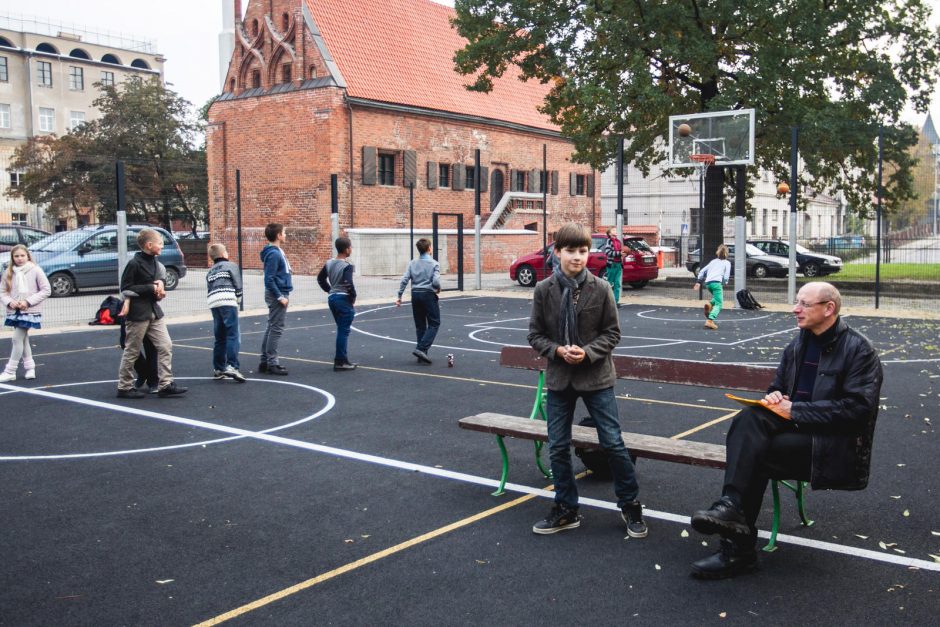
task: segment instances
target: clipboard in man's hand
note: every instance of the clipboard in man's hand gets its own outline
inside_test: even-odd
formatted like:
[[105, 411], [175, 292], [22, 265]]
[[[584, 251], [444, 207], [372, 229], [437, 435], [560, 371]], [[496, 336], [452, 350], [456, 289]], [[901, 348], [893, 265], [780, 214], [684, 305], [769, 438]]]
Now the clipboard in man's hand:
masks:
[[740, 397], [726, 392], [725, 396], [730, 399], [746, 406], [759, 406], [764, 408], [785, 420], [789, 420], [790, 418], [779, 411], [775, 405], [769, 405], [762, 399], [751, 399]]

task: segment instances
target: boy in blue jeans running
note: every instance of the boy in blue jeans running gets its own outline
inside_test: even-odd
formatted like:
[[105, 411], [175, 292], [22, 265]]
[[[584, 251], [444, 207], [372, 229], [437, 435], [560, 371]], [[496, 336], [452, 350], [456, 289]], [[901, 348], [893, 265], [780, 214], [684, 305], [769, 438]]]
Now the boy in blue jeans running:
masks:
[[570, 455], [572, 423], [576, 402], [580, 397], [594, 421], [602, 449], [607, 452], [619, 508], [629, 536], [635, 538], [645, 537], [649, 531], [642, 517], [642, 505], [637, 499], [639, 490], [634, 467], [622, 439], [614, 387], [616, 375], [611, 354], [621, 338], [617, 309], [609, 284], [588, 272], [587, 264], [591, 243], [591, 232], [581, 225], [569, 222], [559, 230], [555, 239], [555, 250], [560, 262], [551, 276], [536, 285], [527, 341], [546, 360], [547, 416], [551, 468], [555, 491], [555, 505], [547, 517], [533, 526], [533, 533], [550, 534], [580, 526], [578, 496]]

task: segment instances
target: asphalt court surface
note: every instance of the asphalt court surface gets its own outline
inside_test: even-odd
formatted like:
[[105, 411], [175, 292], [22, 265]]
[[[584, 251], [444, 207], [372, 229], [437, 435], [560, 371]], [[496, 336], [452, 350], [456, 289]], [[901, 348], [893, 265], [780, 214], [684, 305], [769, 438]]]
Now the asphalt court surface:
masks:
[[[716, 541], [692, 532], [686, 516], [711, 503], [720, 491], [721, 472], [640, 459], [638, 476], [651, 530], [646, 540], [627, 540], [610, 485], [587, 477], [579, 482], [585, 521], [578, 530], [544, 537], [529, 530], [551, 507], [551, 494], [532, 460], [531, 442], [509, 441], [512, 485], [504, 497], [491, 497], [501, 465], [492, 437], [457, 429], [459, 417], [487, 410], [528, 416], [534, 392], [535, 373], [498, 367], [501, 345], [524, 345], [530, 300], [460, 296], [441, 300], [443, 324], [427, 367], [416, 364], [410, 307], [361, 306], [350, 341], [350, 356], [361, 368], [348, 374], [331, 372], [335, 326], [327, 310], [290, 312], [281, 349], [290, 376], [281, 379], [253, 373], [265, 321], [258, 317], [242, 318], [242, 370], [251, 378], [246, 384], [211, 380], [211, 323], [172, 324], [175, 375], [190, 391], [184, 398], [123, 400], [113, 397], [119, 358], [116, 328], [32, 337], [39, 379], [0, 386], [0, 489], [3, 495], [0, 624], [190, 624], [226, 619], [243, 624], [571, 624], [624, 622], [697, 624], [722, 621], [824, 624], [899, 621], [935, 624], [940, 565], [940, 505], [935, 495], [940, 359], [940, 322], [847, 316], [848, 322], [873, 339], [886, 365], [869, 489], [861, 492], [809, 492], [808, 509], [815, 526], [801, 528], [792, 502], [784, 495], [783, 541], [777, 553], [762, 555], [761, 571], [726, 583], [689, 579], [688, 563], [715, 550]], [[720, 315], [718, 332], [705, 332], [700, 308], [630, 305], [620, 310], [623, 336], [617, 354], [772, 365], [795, 331], [790, 314], [728, 310]], [[621, 421], [625, 430], [722, 444], [734, 406], [716, 390], [618, 380]], [[759, 526], [770, 527], [769, 494]], [[3, 335], [0, 355], [9, 354], [9, 335]]]

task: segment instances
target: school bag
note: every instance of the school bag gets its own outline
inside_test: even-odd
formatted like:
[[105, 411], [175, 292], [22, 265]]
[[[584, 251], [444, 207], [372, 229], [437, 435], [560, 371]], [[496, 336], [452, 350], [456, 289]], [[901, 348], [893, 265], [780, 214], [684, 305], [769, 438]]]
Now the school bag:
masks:
[[[584, 465], [586, 469], [591, 470], [594, 478], [600, 480], [612, 480], [613, 477], [609, 465], [609, 456], [607, 452], [602, 449], [584, 449], [576, 447], [574, 451], [576, 455]], [[592, 428], [597, 428], [592, 417], [586, 416], [579, 421], [577, 425]], [[632, 462], [636, 464], [636, 456], [628, 452]]]
[[757, 301], [747, 288], [739, 290], [736, 294], [736, 297], [740, 307], [743, 309], [756, 310], [765, 307]]
[[115, 296], [111, 295], [104, 299], [95, 314], [94, 319], [88, 325], [115, 325], [120, 324], [119, 314], [123, 304], [123, 300]]

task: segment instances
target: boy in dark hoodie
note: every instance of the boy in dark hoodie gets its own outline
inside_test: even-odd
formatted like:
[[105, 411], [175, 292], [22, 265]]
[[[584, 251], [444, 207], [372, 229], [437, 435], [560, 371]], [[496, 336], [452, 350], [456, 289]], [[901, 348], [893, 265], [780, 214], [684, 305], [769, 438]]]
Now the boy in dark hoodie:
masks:
[[291, 268], [282, 247], [286, 239], [284, 225], [270, 222], [265, 228], [265, 236], [269, 243], [260, 252], [264, 270], [265, 301], [269, 311], [267, 325], [262, 341], [258, 372], [284, 376], [288, 374], [287, 369], [278, 363], [278, 345], [284, 329], [284, 323], [289, 302], [289, 296], [293, 288], [292, 283]]

